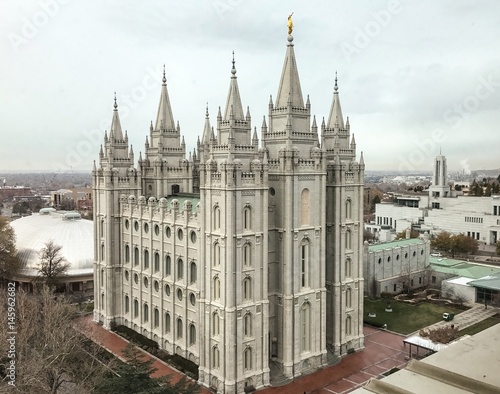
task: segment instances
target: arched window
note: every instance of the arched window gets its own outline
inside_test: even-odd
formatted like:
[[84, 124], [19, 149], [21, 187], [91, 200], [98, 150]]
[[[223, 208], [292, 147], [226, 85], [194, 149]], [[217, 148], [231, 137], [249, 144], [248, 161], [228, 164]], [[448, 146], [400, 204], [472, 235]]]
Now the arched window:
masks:
[[220, 228], [220, 224], [221, 218], [220, 213], [220, 209], [217, 204], [217, 206], [214, 207], [213, 212], [213, 229], [215, 230], [219, 230]]
[[159, 321], [160, 315], [159, 317], [159, 312], [158, 308], [155, 307], [154, 310], [154, 327], [158, 327], [159, 325]]
[[247, 242], [247, 243], [244, 244], [243, 249], [243, 262], [244, 266], [251, 266], [252, 264], [251, 257], [252, 259], [251, 252], [251, 244]]
[[125, 313], [129, 313], [129, 296], [127, 295], [125, 295]]
[[140, 261], [139, 255], [139, 251], [138, 247], [135, 247], [134, 250], [134, 265], [139, 265], [139, 259]]
[[171, 318], [169, 312], [165, 313], [165, 332], [168, 333], [171, 331]]
[[218, 336], [220, 333], [220, 318], [217, 312], [214, 312], [212, 316], [212, 332], [213, 336]]
[[345, 237], [346, 249], [352, 249], [351, 236], [351, 230], [348, 229], [346, 232]]
[[346, 219], [351, 219], [352, 217], [352, 204], [351, 199], [347, 199], [345, 204], [345, 208], [346, 212], [345, 211]]
[[345, 334], [346, 336], [351, 335], [352, 331], [351, 316], [347, 316], [345, 322]]
[[351, 288], [348, 287], [346, 290], [346, 306], [347, 308], [351, 308], [352, 306], [352, 292]]
[[146, 248], [146, 250], [144, 250], [144, 269], [148, 269], [149, 267], [149, 252]]
[[190, 283], [195, 283], [197, 280], [197, 269], [196, 264], [193, 260], [190, 264]]
[[351, 277], [352, 275], [352, 271], [351, 273], [352, 267], [352, 263], [350, 258], [347, 258], [345, 261], [345, 276], [347, 277]]
[[189, 344], [192, 345], [196, 343], [196, 329], [194, 324], [190, 324], [189, 331]]
[[102, 294], [101, 295], [101, 306], [104, 310], [105, 304], [105, 297], [104, 293]]
[[129, 245], [125, 245], [125, 262], [128, 263], [130, 262], [130, 249]]
[[104, 269], [101, 269], [100, 282], [101, 287], [104, 286]]
[[217, 346], [214, 346], [212, 349], [212, 367], [215, 369], [219, 369], [220, 365], [220, 355], [219, 350]]
[[305, 287], [309, 285], [309, 256], [310, 252], [309, 243], [306, 239], [302, 244], [301, 246], [300, 253], [301, 264], [300, 268], [301, 278], [300, 277], [302, 287]]
[[248, 206], [246, 206], [243, 211], [243, 226], [244, 230], [249, 230], [252, 228], [251, 221], [252, 217], [251, 212], [251, 208]]
[[104, 220], [101, 220], [100, 223], [100, 233], [101, 237], [104, 237]]
[[215, 266], [219, 266], [220, 264], [221, 253], [220, 249], [220, 245], [217, 241], [214, 245], [214, 249], [213, 254], [214, 252], [213, 261], [213, 265]]
[[183, 266], [183, 261], [182, 259], [178, 259], [177, 264], [177, 279], [183, 279], [183, 273], [184, 275]]
[[219, 300], [220, 298], [220, 280], [218, 277], [214, 277], [213, 282], [213, 296], [215, 300]]
[[183, 323], [181, 318], [178, 318], [177, 321], [177, 338], [182, 338], [183, 334]]
[[160, 269], [160, 256], [158, 252], [155, 252], [154, 257], [154, 272], [158, 272]]
[[300, 322], [301, 328], [300, 327], [301, 340], [301, 351], [310, 351], [310, 331], [311, 325], [310, 316], [311, 310], [310, 312], [311, 307], [309, 303], [305, 302], [302, 306], [301, 311]]
[[170, 255], [166, 255], [165, 258], [165, 275], [167, 276], [171, 275], [171, 259]]
[[309, 191], [307, 188], [302, 191], [301, 196], [301, 225], [308, 225], [310, 222], [310, 208], [309, 195]]
[[139, 314], [139, 304], [137, 299], [135, 299], [134, 302], [134, 317], [136, 317], [137, 318]]
[[243, 300], [251, 300], [252, 298], [252, 281], [250, 277], [248, 277], [243, 280]]
[[244, 327], [243, 332], [244, 330], [244, 336], [252, 336], [252, 317], [251, 313], [246, 313], [248, 314], [245, 314], [243, 322], [244, 323]]
[[251, 370], [252, 368], [252, 349], [253, 348], [247, 347], [244, 352], [244, 370]]
[[144, 322], [148, 322], [149, 318], [149, 308], [147, 304], [144, 304], [143, 309], [143, 320]]

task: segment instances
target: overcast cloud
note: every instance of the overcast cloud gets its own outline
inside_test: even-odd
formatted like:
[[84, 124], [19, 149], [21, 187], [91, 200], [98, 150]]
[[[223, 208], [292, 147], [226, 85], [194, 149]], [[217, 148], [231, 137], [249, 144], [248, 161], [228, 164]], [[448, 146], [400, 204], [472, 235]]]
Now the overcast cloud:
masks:
[[162, 68], [165, 63], [168, 88], [175, 120], [179, 122], [189, 150], [193, 150], [203, 127], [206, 102], [214, 125], [218, 107], [224, 107], [228, 88], [232, 55], [235, 50], [237, 74], [243, 105], [250, 107], [253, 124], [259, 130], [271, 94], [276, 95], [286, 48], [286, 20], [289, 13], [294, 12], [294, 42], [303, 94], [311, 96], [312, 112], [320, 120], [329, 113], [336, 69], [344, 116], [350, 116], [351, 132], [355, 133], [358, 151], [363, 151], [367, 170], [402, 169], [431, 169], [433, 159], [441, 147], [452, 170], [499, 168], [500, 83], [499, 24], [500, 1], [295, 1], [233, 0], [151, 1], [3, 0], [0, 9], [0, 101], [0, 171], [31, 170], [90, 170], [111, 119], [114, 90], [117, 94], [122, 127], [127, 130], [137, 158], [144, 145], [150, 122], [155, 120], [160, 93]]

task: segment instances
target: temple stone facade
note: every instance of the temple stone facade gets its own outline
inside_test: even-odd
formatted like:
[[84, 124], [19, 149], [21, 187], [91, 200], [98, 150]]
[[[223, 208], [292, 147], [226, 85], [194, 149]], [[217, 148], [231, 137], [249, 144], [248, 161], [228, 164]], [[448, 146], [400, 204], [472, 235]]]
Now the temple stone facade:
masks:
[[122, 131], [115, 98], [111, 129], [106, 135], [93, 174], [95, 253], [95, 304], [94, 319], [109, 328], [115, 324], [127, 326], [158, 343], [161, 348], [199, 364], [199, 383], [223, 393], [243, 392], [251, 386], [258, 388], [298, 377], [333, 362], [346, 354], [363, 348], [363, 278], [362, 259], [364, 166], [362, 154], [356, 161], [356, 143], [348, 121], [342, 114], [336, 76], [329, 118], [318, 126], [308, 95], [304, 103], [294, 50], [293, 37], [288, 35], [285, 58], [277, 96], [268, 103], [269, 112], [262, 122], [260, 136], [252, 125], [249, 109], [243, 110], [233, 58], [226, 106], [219, 110], [212, 128], [207, 107], [204, 127], [195, 149], [188, 156], [179, 125], [174, 120], [164, 72], [156, 124], [151, 124], [144, 151], [136, 161], [126, 133]]

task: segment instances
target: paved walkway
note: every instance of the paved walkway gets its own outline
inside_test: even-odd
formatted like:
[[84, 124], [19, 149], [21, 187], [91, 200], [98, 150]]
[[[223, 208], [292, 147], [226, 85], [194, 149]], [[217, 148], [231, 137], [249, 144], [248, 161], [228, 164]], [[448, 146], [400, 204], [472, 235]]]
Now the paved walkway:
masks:
[[489, 307], [487, 309], [482, 305], [474, 304], [471, 308], [456, 315], [452, 321], [445, 321], [443, 320], [427, 327], [428, 329], [432, 329], [448, 325], [453, 324], [460, 330], [464, 329], [488, 318], [500, 312], [499, 308]]
[[[118, 335], [93, 322], [92, 315], [88, 315], [78, 319], [75, 323], [75, 327], [85, 335], [122, 360], [125, 361], [122, 354], [122, 350], [125, 349], [129, 342]], [[154, 359], [153, 367], [157, 369], [152, 375], [153, 377], [170, 376], [170, 382], [175, 383], [187, 375], [185, 375], [168, 364], [139, 348], [144, 355], [144, 359]], [[200, 394], [210, 394], [210, 391], [200, 386]]]

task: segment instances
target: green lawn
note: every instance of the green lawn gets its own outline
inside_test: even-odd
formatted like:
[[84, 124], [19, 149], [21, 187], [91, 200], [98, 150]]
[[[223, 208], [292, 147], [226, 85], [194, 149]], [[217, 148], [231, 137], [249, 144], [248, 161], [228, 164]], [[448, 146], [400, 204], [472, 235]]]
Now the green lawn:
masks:
[[[371, 300], [365, 299], [364, 304], [364, 321], [368, 323], [374, 323], [379, 325], [386, 324], [388, 330], [400, 333], [406, 335], [416, 331], [422, 328], [442, 320], [442, 316], [443, 312], [452, 312], [457, 314], [463, 311], [449, 306], [442, 307], [438, 305], [430, 303], [421, 303], [418, 305], [413, 305], [395, 301], [391, 301], [392, 312], [384, 312], [388, 301], [378, 300]], [[368, 317], [369, 312], [376, 313], [376, 317], [372, 318]]]
[[493, 316], [480, 322], [459, 331], [460, 336], [461, 335], [473, 335], [499, 323], [500, 323], [500, 314], [497, 314]]

